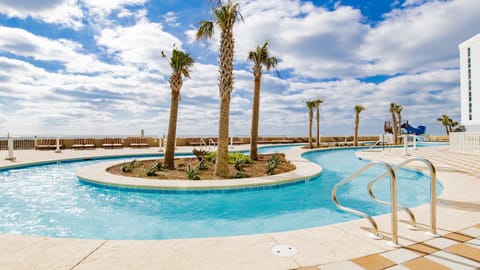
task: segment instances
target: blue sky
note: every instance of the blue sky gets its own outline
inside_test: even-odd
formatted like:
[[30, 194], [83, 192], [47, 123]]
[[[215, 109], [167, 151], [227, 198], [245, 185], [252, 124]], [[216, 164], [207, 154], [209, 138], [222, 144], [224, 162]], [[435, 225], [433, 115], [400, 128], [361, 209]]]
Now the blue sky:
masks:
[[[366, 135], [382, 134], [384, 121], [389, 119], [389, 103], [393, 101], [404, 106], [402, 117], [414, 126], [425, 125], [429, 134], [443, 134], [444, 129], [435, 119], [445, 113], [456, 120], [460, 120], [458, 44], [478, 33], [480, 1], [464, 0], [440, 1], [424, 0], [362, 1], [238, 0], [244, 21], [235, 25], [235, 86], [231, 106], [231, 135], [249, 135], [251, 116], [251, 100], [253, 84], [251, 64], [246, 62], [247, 52], [269, 39], [271, 54], [279, 59], [278, 76], [274, 73], [265, 73], [262, 84], [260, 135], [308, 135], [308, 113], [303, 101], [311, 99], [324, 99], [321, 109], [321, 134], [326, 135], [352, 135], [355, 104], [363, 104], [367, 110], [361, 114], [360, 133]], [[217, 131], [219, 99], [217, 81], [218, 36], [208, 42], [194, 41], [199, 20], [210, 19], [211, 4], [206, 0], [179, 1], [175, 0], [112, 0], [108, 1], [86, 0], [0, 0], [0, 134], [35, 135], [138, 134], [143, 128], [148, 136], [167, 133], [170, 97], [168, 79], [171, 72], [167, 62], [161, 56], [160, 51], [170, 52], [174, 45], [190, 53], [196, 60], [189, 79], [183, 84], [177, 135], [215, 135]]]

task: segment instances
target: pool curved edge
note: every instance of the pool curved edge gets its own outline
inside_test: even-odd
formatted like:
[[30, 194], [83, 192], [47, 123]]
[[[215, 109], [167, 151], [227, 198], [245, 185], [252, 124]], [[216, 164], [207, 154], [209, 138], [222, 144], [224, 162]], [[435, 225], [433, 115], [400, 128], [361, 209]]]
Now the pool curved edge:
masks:
[[273, 188], [290, 185], [307, 181], [321, 174], [322, 167], [302, 157], [305, 150], [299, 147], [285, 151], [286, 157], [296, 168], [294, 171], [270, 176], [249, 178], [235, 179], [207, 180], [203, 181], [185, 180], [155, 180], [144, 178], [130, 177], [112, 174], [106, 171], [107, 168], [119, 163], [118, 161], [108, 162], [93, 165], [84, 167], [76, 171], [77, 178], [81, 181], [85, 183], [103, 187], [119, 189], [136, 190], [171, 191], [216, 191], [235, 190], [239, 191], [257, 189]]

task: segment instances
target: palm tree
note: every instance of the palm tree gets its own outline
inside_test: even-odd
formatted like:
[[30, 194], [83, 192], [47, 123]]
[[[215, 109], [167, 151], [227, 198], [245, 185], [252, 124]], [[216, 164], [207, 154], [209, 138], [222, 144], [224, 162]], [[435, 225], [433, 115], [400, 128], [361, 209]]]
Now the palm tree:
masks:
[[394, 138], [394, 144], [398, 144], [398, 137], [397, 128], [398, 128], [396, 116], [397, 106], [398, 106], [395, 102], [391, 102], [390, 105], [390, 111], [392, 118], [392, 131]]
[[306, 101], [306, 105], [309, 110], [309, 147], [310, 149], [313, 148], [312, 138], [312, 134], [313, 118], [313, 107], [314, 109], [316, 105], [315, 101]]
[[359, 127], [360, 115], [361, 112], [366, 110], [364, 106], [362, 105], [357, 104], [354, 108], [356, 114], [355, 117], [354, 135], [354, 146], [358, 146], [358, 131]]
[[248, 60], [254, 63], [253, 69], [254, 79], [254, 92], [253, 96], [252, 117], [251, 135], [250, 148], [250, 158], [255, 161], [258, 157], [257, 145], [258, 137], [259, 121], [260, 99], [260, 91], [262, 72], [262, 68], [264, 65], [267, 71], [275, 67], [278, 62], [277, 58], [270, 56], [268, 49], [269, 42], [267, 40], [262, 47], [257, 46], [255, 50], [250, 51], [248, 56]]
[[319, 99], [313, 101], [315, 102], [316, 114], [317, 127], [316, 134], [316, 141], [317, 147], [320, 147], [320, 112], [319, 108], [320, 104], [324, 102], [323, 100]]
[[397, 132], [398, 136], [401, 136], [402, 131], [401, 129], [402, 121], [401, 112], [403, 111], [403, 107], [401, 105], [397, 104], [395, 110], [395, 111], [397, 115], [397, 119], [398, 121], [397, 126], [398, 124]]
[[[177, 119], [178, 107], [180, 96], [180, 91], [183, 84], [183, 78], [190, 78], [190, 69], [193, 65], [194, 61], [189, 54], [173, 48], [172, 55], [169, 61], [172, 71], [172, 73], [169, 80], [171, 92], [171, 101], [169, 122], [167, 140], [166, 150], [165, 154], [164, 165], [170, 169], [174, 169], [174, 158], [176, 133]], [[165, 55], [162, 51], [162, 56], [165, 57]]]
[[215, 175], [222, 177], [229, 177], [228, 160], [229, 119], [230, 102], [233, 89], [233, 83], [234, 79], [233, 72], [234, 40], [233, 33], [233, 26], [241, 17], [238, 9], [240, 5], [229, 0], [224, 4], [219, 0], [213, 10], [213, 21], [201, 21], [196, 36], [197, 40], [206, 39], [210, 39], [214, 35], [215, 25], [221, 30], [220, 41], [219, 70], [219, 84], [220, 106], [219, 118], [218, 139], [217, 156], [215, 168]]
[[437, 118], [437, 121], [441, 122], [441, 123], [445, 128], [446, 133], [448, 136], [451, 130], [451, 125], [453, 122], [453, 121], [448, 115], [444, 114], [441, 116], [443, 117]]
[[454, 127], [458, 125], [459, 124], [458, 122], [453, 120], [454, 119], [449, 119], [449, 131], [452, 132]]

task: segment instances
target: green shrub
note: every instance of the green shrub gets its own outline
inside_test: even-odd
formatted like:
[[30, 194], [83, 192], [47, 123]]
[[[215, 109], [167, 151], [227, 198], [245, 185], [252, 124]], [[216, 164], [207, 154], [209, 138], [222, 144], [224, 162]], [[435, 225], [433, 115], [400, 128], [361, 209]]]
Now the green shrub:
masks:
[[128, 163], [124, 163], [121, 167], [122, 172], [127, 173], [127, 172], [131, 172], [135, 167], [136, 163], [136, 159], [134, 159], [134, 160]]
[[157, 168], [155, 164], [153, 166], [145, 170], [147, 176], [155, 176], [158, 169]]
[[162, 163], [160, 162], [162, 161], [156, 161], [152, 167], [153, 169], [153, 167], [157, 169], [156, 170], [162, 171], [164, 168]]
[[249, 175], [241, 171], [237, 171], [237, 172], [234, 176], [234, 178], [246, 178], [250, 177]]
[[266, 168], [266, 173], [269, 175], [271, 175], [277, 166], [281, 163], [281, 159], [280, 156], [276, 155], [273, 155], [271, 159], [268, 162]]
[[215, 151], [213, 152], [211, 152], [205, 155], [204, 154], [204, 159], [210, 162], [215, 162], [216, 160], [217, 152]]
[[197, 167], [198, 167], [199, 170], [208, 170], [208, 168], [209, 168], [207, 163], [203, 158], [199, 163]]
[[271, 159], [271, 162], [278, 164], [277, 165], [281, 163], [281, 157], [278, 155], [273, 155]]
[[273, 163], [271, 163], [269, 162], [266, 167], [266, 173], [269, 175], [271, 175], [276, 167], [277, 165]]
[[191, 167], [189, 164], [186, 170], [187, 178], [190, 180], [200, 180], [199, 173], [199, 172], [198, 168], [194, 167]]
[[234, 152], [232, 153], [228, 153], [228, 162], [231, 164], [235, 164], [237, 160], [244, 160], [244, 163], [247, 164], [251, 163], [251, 161], [250, 157], [242, 153], [238, 152]]
[[205, 156], [209, 154], [210, 152], [208, 150], [204, 150], [200, 149], [198, 150], [194, 148], [192, 151], [192, 153], [196, 156], [199, 161], [201, 161], [205, 159]]
[[[235, 164], [236, 160], [241, 159], [243, 159], [247, 165], [248, 164], [251, 163], [251, 160], [249, 156], [239, 152], [229, 152], [228, 155], [228, 160], [229, 164]], [[217, 152], [215, 151], [216, 152], [211, 152], [204, 156], [204, 158], [208, 161], [215, 162], [215, 161], [217, 157]]]
[[242, 158], [238, 158], [240, 159], [235, 160], [234, 166], [237, 171], [242, 171], [243, 167], [243, 166], [246, 162], [246, 160]]

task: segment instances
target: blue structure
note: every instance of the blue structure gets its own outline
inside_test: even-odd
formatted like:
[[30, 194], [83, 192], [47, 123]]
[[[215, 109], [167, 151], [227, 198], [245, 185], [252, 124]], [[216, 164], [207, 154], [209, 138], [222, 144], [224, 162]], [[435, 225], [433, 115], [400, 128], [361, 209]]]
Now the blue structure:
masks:
[[426, 130], [426, 127], [421, 125], [420, 125], [416, 128], [415, 128], [408, 124], [408, 122], [406, 123], [404, 123], [400, 126], [404, 129], [407, 130], [409, 134], [421, 135], [425, 134]]

